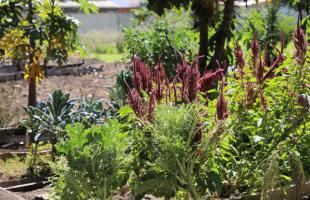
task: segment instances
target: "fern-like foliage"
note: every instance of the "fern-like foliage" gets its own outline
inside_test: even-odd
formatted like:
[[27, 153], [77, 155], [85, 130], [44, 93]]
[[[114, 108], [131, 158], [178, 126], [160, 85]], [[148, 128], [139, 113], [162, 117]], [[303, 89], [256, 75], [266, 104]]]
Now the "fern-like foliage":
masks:
[[273, 189], [275, 182], [276, 184], [278, 171], [279, 159], [279, 155], [278, 151], [273, 151], [269, 159], [269, 161], [267, 169], [263, 179], [263, 185], [262, 189], [261, 200], [270, 200], [269, 196], [268, 195], [268, 190], [269, 190]]
[[[157, 195], [157, 196], [162, 195], [168, 198], [175, 195], [178, 191], [185, 191], [193, 199], [200, 199], [205, 195], [206, 189], [206, 185], [207, 180], [203, 170], [208, 159], [206, 155], [207, 145], [206, 141], [208, 137], [204, 135], [203, 127], [200, 122], [200, 107], [196, 104], [189, 104], [176, 107], [168, 105], [159, 105], [155, 111], [154, 120], [147, 129], [150, 135], [151, 133], [152, 146], [149, 151], [151, 155], [153, 155], [150, 166], [145, 174], [140, 177], [135, 186], [135, 195], [150, 193]], [[168, 187], [166, 195], [162, 192], [161, 192], [163, 187]], [[197, 185], [198, 180], [205, 184]]]
[[291, 175], [294, 185], [295, 183], [296, 188], [295, 199], [302, 199], [303, 189], [306, 182], [305, 174], [304, 171], [302, 163], [300, 158], [300, 154], [296, 151], [292, 151], [289, 156], [289, 160], [291, 165]]

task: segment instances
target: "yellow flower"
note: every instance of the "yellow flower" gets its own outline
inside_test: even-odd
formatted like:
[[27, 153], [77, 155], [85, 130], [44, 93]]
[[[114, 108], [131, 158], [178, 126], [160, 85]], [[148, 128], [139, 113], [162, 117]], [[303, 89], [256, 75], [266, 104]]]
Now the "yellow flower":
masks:
[[29, 65], [25, 67], [24, 75], [24, 79], [28, 80], [35, 79], [37, 84], [38, 83], [44, 78], [44, 73], [41, 66], [40, 67], [40, 62], [42, 58], [42, 52], [41, 50], [37, 50], [33, 58], [33, 62], [29, 64]]

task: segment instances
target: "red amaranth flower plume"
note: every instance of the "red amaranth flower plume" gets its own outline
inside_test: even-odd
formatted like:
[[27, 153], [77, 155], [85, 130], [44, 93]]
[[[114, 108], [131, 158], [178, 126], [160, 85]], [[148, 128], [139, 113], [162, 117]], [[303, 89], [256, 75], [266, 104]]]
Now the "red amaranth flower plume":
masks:
[[274, 70], [279, 66], [282, 64], [285, 59], [285, 56], [283, 55], [284, 43], [284, 36], [282, 32], [281, 31], [280, 38], [281, 49], [279, 51], [276, 47], [275, 49], [278, 51], [278, 55], [275, 60], [276, 61], [273, 61], [267, 73], [264, 75], [263, 80], [267, 80], [265, 79], [273, 77]]
[[224, 74], [224, 69], [220, 68], [219, 68], [214, 72], [209, 72], [205, 73], [201, 79], [199, 80], [200, 84], [200, 90], [204, 92], [211, 88], [214, 83], [222, 79], [222, 78]]
[[236, 42], [236, 49], [235, 47], [234, 53], [236, 61], [236, 68], [239, 72], [242, 79], [244, 72], [245, 60], [244, 58], [242, 49], [240, 45]]
[[266, 66], [264, 67], [269, 66], [268, 62], [269, 64], [269, 57], [268, 53], [269, 49], [269, 46], [268, 41], [265, 45], [264, 51], [264, 55], [263, 66]]
[[182, 80], [184, 76], [186, 76], [188, 66], [187, 65], [184, 59], [183, 55], [180, 54], [181, 62], [177, 64], [176, 71], [177, 75], [180, 80]]
[[182, 56], [180, 56], [182, 60], [178, 65], [177, 68], [177, 76], [178, 80], [182, 83], [181, 93], [181, 97], [183, 102], [191, 102], [196, 100], [197, 94], [200, 88], [200, 81], [199, 62], [199, 58], [201, 57], [197, 57], [192, 63], [190, 67], [184, 60]]
[[297, 61], [297, 62], [300, 66], [304, 64], [305, 60], [305, 58], [307, 51], [307, 43], [306, 36], [303, 29], [302, 29], [300, 25], [300, 20], [298, 16], [298, 22], [296, 31], [295, 31], [293, 36], [294, 44], [296, 50], [295, 51], [295, 57]]
[[155, 73], [156, 91], [156, 98], [159, 102], [163, 97], [164, 91], [166, 88], [168, 91], [169, 87], [169, 82], [167, 76], [163, 67], [163, 63], [161, 61], [156, 65], [155, 69]]
[[256, 73], [255, 73], [257, 81], [258, 84], [262, 84], [263, 82], [265, 68], [261, 60], [261, 58], [259, 55], [259, 62], [257, 66]]
[[227, 118], [228, 116], [227, 105], [227, 101], [225, 100], [224, 93], [224, 85], [225, 83], [223, 79], [222, 82], [220, 90], [220, 94], [217, 99], [216, 106], [216, 115], [218, 120], [223, 120]]
[[260, 54], [260, 47], [259, 42], [257, 38], [255, 32], [254, 34], [253, 39], [250, 46], [252, 54], [252, 58], [254, 67], [255, 70]]
[[246, 92], [246, 101], [248, 106], [254, 105], [253, 104], [255, 99], [254, 98], [254, 90], [253, 83], [249, 82], [247, 83]]
[[188, 95], [189, 81], [188, 77], [185, 75], [184, 75], [182, 80], [180, 81], [182, 82], [181, 95], [182, 101], [188, 103], [189, 101]]
[[143, 100], [140, 96], [139, 92], [136, 90], [132, 91], [129, 91], [126, 102], [128, 104], [131, 106], [136, 114], [141, 117], [142, 116], [145, 114], [145, 106]]
[[183, 102], [191, 102], [196, 100], [197, 96], [197, 92], [202, 91], [204, 92], [211, 88], [214, 84], [216, 82], [222, 79], [224, 73], [224, 69], [218, 64], [220, 67], [214, 72], [207, 72], [201, 77], [199, 70], [199, 58], [201, 57], [197, 57], [192, 63], [190, 67], [184, 60], [182, 56], [181, 55], [182, 60], [183, 61], [179, 63], [177, 67], [177, 78], [182, 84], [181, 93], [181, 97]]
[[134, 75], [133, 79], [134, 85], [137, 91], [141, 91], [142, 87], [142, 78], [140, 74], [135, 72], [134, 71]]
[[140, 58], [135, 58], [134, 61], [134, 76], [133, 78], [135, 87], [140, 93], [141, 89], [142, 89], [148, 92], [150, 92], [152, 88], [152, 69], [148, 67], [144, 64]]
[[196, 95], [198, 91], [200, 88], [200, 78], [199, 63], [199, 59], [195, 59], [192, 65], [188, 70], [188, 100], [191, 102], [196, 100]]

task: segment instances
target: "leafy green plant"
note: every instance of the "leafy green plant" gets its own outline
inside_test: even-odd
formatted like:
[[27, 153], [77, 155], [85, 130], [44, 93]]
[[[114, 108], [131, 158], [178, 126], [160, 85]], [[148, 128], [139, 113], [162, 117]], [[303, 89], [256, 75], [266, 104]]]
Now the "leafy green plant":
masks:
[[95, 53], [104, 54], [112, 54], [119, 53], [116, 51], [118, 51], [116, 47], [112, 44], [106, 44], [108, 45], [104, 45], [96, 46], [95, 51]]
[[32, 107], [32, 106], [25, 108], [26, 112], [29, 116], [30, 120], [25, 123], [28, 125], [31, 141], [34, 141], [36, 134], [41, 134], [45, 133], [49, 134], [53, 137], [52, 142], [54, 145], [60, 138], [64, 137], [63, 129], [66, 125], [66, 124], [70, 122], [70, 114], [74, 106], [74, 99], [69, 99], [69, 94], [64, 94], [61, 90], [57, 90], [53, 92], [53, 93], [49, 95], [47, 102], [39, 102], [36, 107]]
[[6, 159], [0, 159], [0, 166], [1, 164], [0, 172], [2, 175], [2, 179], [5, 179], [20, 178], [27, 175], [27, 164], [25, 160], [20, 158], [21, 157], [14, 156], [14, 157]]
[[64, 129], [67, 124], [80, 122], [84, 124], [84, 126], [89, 127], [99, 122], [100, 118], [108, 118], [112, 116], [114, 110], [116, 110], [115, 106], [108, 102], [108, 107], [104, 109], [103, 100], [95, 100], [87, 98], [75, 99], [70, 99], [70, 94], [64, 94], [61, 90], [57, 90], [50, 94], [46, 102], [43, 101], [38, 103], [36, 107], [32, 107], [32, 106], [25, 108], [26, 112], [30, 118], [24, 122], [27, 128], [30, 135], [30, 143], [37, 143], [42, 135], [46, 134], [52, 137], [51, 142], [54, 146], [60, 139], [65, 139], [66, 135]]
[[71, 122], [74, 123], [79, 122], [85, 124], [83, 125], [89, 127], [93, 124], [96, 124], [99, 119], [103, 116], [104, 112], [103, 105], [103, 101], [101, 100], [95, 100], [88, 98], [83, 98], [78, 100], [78, 107], [71, 113], [70, 114]]
[[212, 183], [218, 181], [217, 184], [220, 184], [220, 178], [216, 171], [216, 165], [213, 161], [213, 157], [210, 150], [215, 147], [210, 139], [212, 134], [206, 135], [205, 128], [200, 121], [200, 107], [196, 104], [190, 104], [188, 105], [182, 105], [179, 107], [175, 107], [167, 105], [160, 105], [156, 108], [155, 113], [154, 120], [151, 124], [147, 125], [144, 131], [144, 139], [137, 143], [137, 156], [144, 156], [145, 162], [143, 165], [145, 170], [137, 171], [137, 179], [134, 185], [134, 193], [137, 198], [149, 193], [153, 194], [157, 196], [173, 197], [183, 191], [187, 194], [187, 198], [196, 199], [201, 199], [205, 197], [209, 194]]
[[125, 106], [126, 96], [129, 89], [128, 87], [132, 87], [133, 83], [132, 78], [132, 71], [130, 70], [123, 70], [117, 75], [117, 79], [115, 84], [111, 89], [109, 93], [109, 95], [110, 99], [118, 105], [118, 107]]
[[32, 106], [25, 108], [25, 110], [29, 118], [25, 122], [24, 124], [27, 128], [29, 136], [29, 140], [31, 144], [35, 144], [32, 149], [33, 159], [34, 159], [32, 163], [36, 163], [37, 156], [37, 152], [38, 144], [42, 136], [46, 136], [50, 137], [50, 141], [52, 145], [53, 158], [56, 152], [54, 145], [61, 139], [66, 137], [65, 134], [64, 127], [69, 123], [71, 119], [70, 115], [74, 106], [74, 99], [69, 99], [70, 94], [64, 94], [61, 90], [57, 90], [50, 94], [47, 102], [39, 102], [36, 107], [32, 107]]
[[[263, 62], [259, 55], [259, 45], [255, 39], [251, 42], [252, 62], [248, 63], [243, 63], [243, 68], [238, 68], [235, 73], [234, 77], [228, 78], [230, 95], [230, 112], [234, 113], [228, 130], [235, 135], [235, 140], [232, 142], [237, 160], [232, 160], [228, 162], [232, 167], [229, 171], [234, 171], [237, 175], [231, 175], [232, 183], [237, 189], [241, 186], [246, 187], [248, 192], [257, 191], [263, 184], [264, 198], [266, 197], [266, 184], [270, 190], [270, 187], [278, 187], [289, 184], [294, 177], [290, 178], [290, 171], [288, 163], [288, 156], [293, 149], [304, 155], [302, 165], [308, 165], [306, 160], [310, 158], [306, 154], [305, 143], [304, 143], [309, 136], [309, 107], [307, 95], [309, 88], [301, 86], [309, 83], [308, 62], [309, 64], [309, 52], [307, 53], [307, 44], [304, 33], [299, 26], [294, 34], [294, 42], [296, 49], [295, 54], [285, 58], [281, 55], [284, 50], [278, 50], [278, 64], [266, 69], [264, 66], [268, 66], [266, 61]], [[276, 171], [278, 180], [275, 182], [270, 180], [271, 175], [267, 173], [267, 182], [262, 178], [265, 172], [268, 160], [271, 154], [277, 150], [278, 166]], [[270, 173], [275, 174], [271, 169]], [[258, 62], [255, 61], [255, 55], [257, 60]], [[275, 162], [271, 165], [275, 166]]]
[[62, 141], [56, 145], [58, 152], [66, 156], [67, 160], [66, 170], [63, 170], [59, 177], [57, 184], [55, 188], [54, 199], [89, 199], [110, 199], [113, 191], [117, 190], [121, 186], [126, 183], [129, 176], [128, 165], [131, 159], [126, 153], [130, 139], [126, 133], [122, 131], [122, 125], [116, 120], [110, 120], [101, 126], [95, 126], [86, 130], [82, 124], [76, 124], [72, 126], [67, 126], [67, 134], [69, 139], [66, 141]]

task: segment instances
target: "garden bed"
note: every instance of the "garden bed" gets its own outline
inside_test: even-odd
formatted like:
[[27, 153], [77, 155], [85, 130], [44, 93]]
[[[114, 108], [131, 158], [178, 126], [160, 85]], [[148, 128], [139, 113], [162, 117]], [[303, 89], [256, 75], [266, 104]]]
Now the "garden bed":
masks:
[[[102, 65], [102, 71], [99, 70], [80, 75], [77, 74], [64, 76], [49, 76], [41, 81], [41, 82], [37, 87], [38, 100], [44, 100], [47, 98], [47, 94], [50, 93], [56, 89], [62, 88], [65, 92], [70, 92], [70, 97], [73, 98], [84, 96], [92, 97], [96, 99], [108, 98], [108, 92], [115, 82], [117, 73], [126, 68], [126, 64], [122, 63], [107, 63], [93, 59], [87, 59], [84, 64], [93, 67], [91, 68], [100, 69]], [[14, 81], [9, 81], [0, 83], [0, 100], [1, 98], [0, 107], [0, 117], [0, 127], [9, 126], [15, 126], [26, 116], [22, 107], [27, 105], [27, 90], [24, 89], [28, 87], [28, 82], [23, 80], [18, 80]], [[74, 71], [73, 68], [69, 70]]]
[[[47, 65], [47, 67], [45, 75], [48, 76], [53, 76], [72, 75], [82, 75], [87, 73], [98, 72], [102, 71], [103, 69], [103, 65], [99, 65], [91, 66], [89, 65], [89, 61], [85, 63], [84, 59], [83, 59], [72, 57], [73, 58], [69, 59], [67, 63], [61, 66], [57, 66], [56, 63], [51, 64]], [[5, 66], [0, 66], [0, 82], [4, 82], [8, 81], [17, 80], [23, 79], [23, 71], [11, 65], [3, 65]]]

